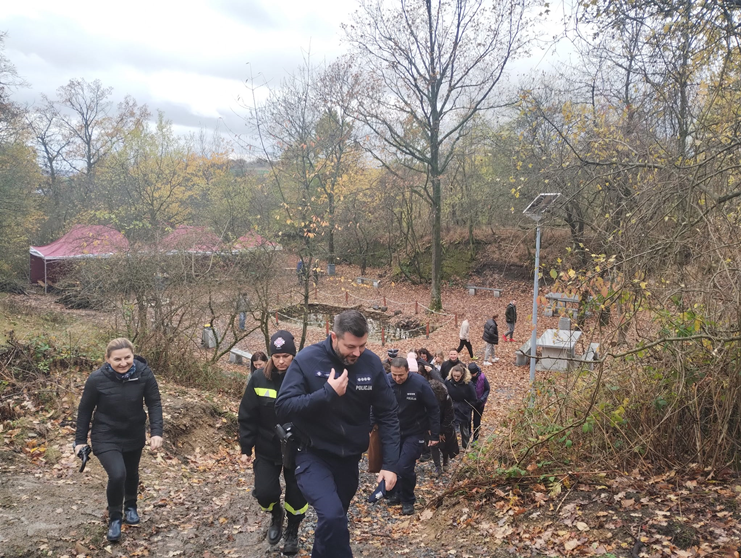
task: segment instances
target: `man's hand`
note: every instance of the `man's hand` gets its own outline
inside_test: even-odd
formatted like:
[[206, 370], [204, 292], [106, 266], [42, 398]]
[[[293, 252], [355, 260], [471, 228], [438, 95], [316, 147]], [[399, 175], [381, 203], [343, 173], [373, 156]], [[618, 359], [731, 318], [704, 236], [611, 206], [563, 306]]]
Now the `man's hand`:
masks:
[[340, 376], [336, 376], [335, 368], [332, 368], [327, 382], [334, 390], [338, 396], [343, 396], [346, 391], [348, 383], [348, 373], [346, 368], [343, 372]]
[[428, 443], [428, 446], [431, 447], [438, 445], [439, 441], [434, 441], [430, 440]]
[[378, 484], [381, 480], [385, 480], [385, 487], [388, 492], [393, 489], [397, 481], [397, 474], [387, 470], [382, 470], [378, 473], [376, 481]]
[[163, 442], [163, 438], [160, 436], [152, 436], [150, 439], [150, 448], [153, 450], [157, 449], [161, 447]]
[[73, 451], [76, 457], [79, 454], [80, 450], [86, 446], [86, 444], [77, 444], [79, 445], [75, 445]]
[[241, 454], [239, 459], [241, 463], [245, 465], [249, 465], [250, 464], [252, 460], [252, 456], [247, 454]]

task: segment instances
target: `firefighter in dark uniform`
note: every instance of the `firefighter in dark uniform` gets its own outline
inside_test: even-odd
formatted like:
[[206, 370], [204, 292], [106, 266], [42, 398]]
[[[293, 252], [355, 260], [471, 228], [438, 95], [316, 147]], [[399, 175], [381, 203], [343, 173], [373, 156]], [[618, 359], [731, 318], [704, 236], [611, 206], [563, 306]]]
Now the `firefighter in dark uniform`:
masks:
[[388, 491], [395, 485], [399, 450], [399, 425], [396, 402], [379, 357], [367, 349], [368, 327], [365, 317], [355, 309], [336, 315], [332, 331], [325, 341], [303, 349], [293, 361], [287, 372], [276, 403], [276, 413], [281, 422], [292, 422], [302, 441], [296, 457], [296, 477], [300, 488], [317, 513], [318, 519], [312, 553], [312, 558], [339, 558], [352, 557], [347, 515], [350, 503], [358, 487], [358, 462], [369, 444], [370, 409], [372, 405], [381, 438], [383, 461], [377, 482], [384, 481]]
[[300, 524], [308, 508], [307, 502], [298, 486], [293, 470], [283, 466], [281, 443], [276, 432], [275, 400], [284, 380], [286, 372], [296, 353], [294, 338], [290, 332], [282, 330], [275, 333], [271, 338], [269, 350], [271, 356], [264, 368], [256, 370], [250, 377], [239, 410], [239, 438], [243, 461], [248, 463], [254, 447], [255, 457], [253, 465], [255, 486], [253, 493], [263, 510], [273, 515], [268, 532], [268, 542], [273, 546], [281, 540], [284, 515], [280, 502], [281, 491], [280, 476], [282, 470], [286, 487], [284, 507], [288, 515], [283, 554], [294, 554], [298, 553], [298, 532]]
[[398, 465], [398, 481], [389, 499], [391, 505], [401, 503], [403, 515], [410, 515], [414, 513], [416, 478], [415, 467], [425, 445], [425, 436], [429, 431], [429, 446], [436, 446], [439, 440], [440, 414], [438, 402], [427, 380], [420, 374], [410, 372], [407, 359], [398, 357], [391, 360], [391, 371], [388, 377], [399, 407], [398, 413], [400, 426], [400, 455]]

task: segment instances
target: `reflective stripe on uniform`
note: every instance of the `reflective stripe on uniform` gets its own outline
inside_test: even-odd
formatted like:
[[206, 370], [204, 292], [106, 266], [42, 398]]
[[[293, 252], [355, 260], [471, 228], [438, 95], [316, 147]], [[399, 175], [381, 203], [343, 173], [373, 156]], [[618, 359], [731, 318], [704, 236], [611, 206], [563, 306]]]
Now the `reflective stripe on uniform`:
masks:
[[278, 502], [272, 502], [269, 507], [265, 507], [261, 506], [261, 509], [266, 512], [272, 512], [272, 511], [274, 507]]
[[290, 505], [286, 502], [285, 501], [284, 506], [285, 510], [293, 515], [302, 515], [306, 513], [308, 509], [308, 503], [298, 510], [296, 510]]
[[254, 389], [255, 393], [259, 396], [266, 397], [274, 399], [277, 397], [277, 390], [266, 388], [261, 388], [255, 387]]

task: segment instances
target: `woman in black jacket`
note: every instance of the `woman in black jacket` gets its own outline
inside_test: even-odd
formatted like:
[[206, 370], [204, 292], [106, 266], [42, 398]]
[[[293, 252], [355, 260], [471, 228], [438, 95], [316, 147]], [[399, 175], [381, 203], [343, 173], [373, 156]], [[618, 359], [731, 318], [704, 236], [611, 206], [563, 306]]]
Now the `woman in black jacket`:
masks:
[[[86, 446], [92, 418], [91, 440], [93, 452], [108, 474], [107, 497], [109, 516], [108, 541], [120, 540], [122, 521], [128, 524], [138, 524], [137, 502], [139, 478], [138, 468], [146, 438], [145, 425], [148, 413], [151, 433], [150, 445], [153, 450], [162, 445], [163, 423], [160, 395], [157, 382], [153, 373], [142, 357], [134, 356], [134, 347], [128, 339], [118, 338], [110, 341], [106, 349], [105, 364], [88, 377], [78, 409], [74, 451], [76, 455]], [[147, 405], [146, 414], [142, 403]]]
[[444, 383], [432, 377], [431, 371], [423, 366], [420, 370], [420, 374], [428, 381], [438, 403], [440, 414], [440, 429], [439, 444], [435, 445], [430, 448], [430, 452], [435, 466], [436, 475], [439, 477], [447, 466], [450, 458], [455, 456], [459, 453], [454, 424], [454, 408], [452, 400]]
[[286, 372], [296, 353], [293, 335], [289, 331], [282, 330], [275, 333], [271, 338], [269, 350], [271, 356], [264, 368], [256, 370], [249, 378], [239, 411], [239, 439], [243, 462], [248, 463], [254, 447], [255, 455], [253, 466], [255, 487], [253, 493], [263, 510], [272, 513], [272, 520], [268, 532], [268, 542], [273, 546], [281, 540], [284, 514], [280, 504], [281, 489], [280, 476], [282, 470], [286, 487], [285, 508], [288, 513], [288, 523], [285, 535], [284, 554], [296, 554], [298, 550], [298, 531], [309, 505], [298, 487], [293, 468], [284, 467], [281, 443], [276, 432], [275, 400], [282, 384]]
[[471, 431], [472, 411], [477, 402], [476, 391], [473, 383], [471, 383], [471, 375], [467, 368], [462, 364], [458, 364], [452, 368], [445, 383], [449, 394], [452, 400], [455, 411], [455, 425], [459, 428], [461, 436], [461, 445], [463, 449], [467, 449], [471, 435]]

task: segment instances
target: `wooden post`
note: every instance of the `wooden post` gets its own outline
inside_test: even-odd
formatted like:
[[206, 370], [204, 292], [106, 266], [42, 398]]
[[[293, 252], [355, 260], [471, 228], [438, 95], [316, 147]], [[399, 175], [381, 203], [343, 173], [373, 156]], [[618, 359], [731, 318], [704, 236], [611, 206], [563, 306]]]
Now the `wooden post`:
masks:
[[329, 335], [329, 322], [327, 319], [325, 323], [326, 335]]
[[426, 325], [426, 338], [429, 339], [429, 335], [430, 329], [429, 320]]
[[276, 326], [277, 325], [279, 325], [278, 313], [276, 310], [275, 315]]
[[349, 292], [347, 291], [345, 291], [345, 301], [346, 305], [349, 304]]
[[381, 341], [382, 347], [385, 346], [385, 330], [384, 326], [382, 326], [381, 331]]
[[383, 297], [383, 306], [387, 306], [385, 294]]
[[419, 306], [417, 301], [415, 301], [415, 314], [418, 314], [419, 310]]

